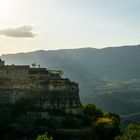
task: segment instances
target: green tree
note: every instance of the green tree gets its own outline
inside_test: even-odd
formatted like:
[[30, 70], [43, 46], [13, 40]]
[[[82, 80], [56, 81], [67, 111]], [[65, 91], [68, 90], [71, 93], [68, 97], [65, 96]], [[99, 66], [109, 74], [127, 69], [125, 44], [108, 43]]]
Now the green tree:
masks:
[[42, 135], [40, 135], [34, 140], [53, 140], [53, 138], [52, 137], [48, 137], [48, 134], [46, 133]]
[[35, 68], [37, 64], [36, 63], [32, 63], [32, 67]]
[[92, 120], [90, 121], [94, 121], [103, 116], [103, 112], [99, 109], [93, 104], [89, 103], [90, 104], [85, 104], [87, 105], [83, 106], [83, 111], [84, 115], [90, 119]]
[[107, 113], [104, 113], [102, 118], [99, 118], [95, 124], [95, 126], [98, 136], [99, 134], [100, 139], [109, 140], [115, 139], [113, 138], [120, 134], [120, 127], [119, 129], [120, 121], [120, 116], [118, 114], [110, 112], [105, 112]]
[[132, 124], [128, 126], [125, 131], [123, 135], [119, 136], [116, 137], [115, 140], [140, 140], [140, 125], [132, 125]]
[[105, 112], [104, 115], [105, 118], [109, 118], [113, 120], [113, 122], [114, 126], [118, 126], [119, 128], [120, 122], [120, 116], [118, 114], [110, 112]]

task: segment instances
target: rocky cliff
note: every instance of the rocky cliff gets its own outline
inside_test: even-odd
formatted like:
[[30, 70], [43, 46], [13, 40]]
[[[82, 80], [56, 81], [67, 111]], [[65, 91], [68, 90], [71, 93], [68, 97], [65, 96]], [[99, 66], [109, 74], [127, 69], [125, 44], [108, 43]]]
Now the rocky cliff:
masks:
[[73, 82], [72, 82], [68, 79], [62, 77], [60, 73], [60, 71], [52, 71], [48, 70], [45, 68], [39, 68], [41, 67], [35, 68], [30, 68], [30, 66], [26, 65], [6, 65], [5, 66], [4, 61], [0, 60], [0, 101], [1, 103], [10, 102], [8, 103], [13, 103], [20, 98], [26, 96], [26, 97], [31, 96], [36, 96], [44, 98], [44, 107], [51, 108], [57, 108], [64, 109], [66, 112], [77, 113], [80, 111], [81, 104], [79, 98], [79, 88], [77, 83]]

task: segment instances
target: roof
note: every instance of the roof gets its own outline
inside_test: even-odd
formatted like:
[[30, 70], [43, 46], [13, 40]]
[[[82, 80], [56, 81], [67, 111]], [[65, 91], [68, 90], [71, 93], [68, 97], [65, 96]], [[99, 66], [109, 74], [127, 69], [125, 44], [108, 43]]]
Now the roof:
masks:
[[29, 65], [7, 65], [0, 68], [7, 69], [19, 69], [21, 70], [25, 69], [29, 69]]

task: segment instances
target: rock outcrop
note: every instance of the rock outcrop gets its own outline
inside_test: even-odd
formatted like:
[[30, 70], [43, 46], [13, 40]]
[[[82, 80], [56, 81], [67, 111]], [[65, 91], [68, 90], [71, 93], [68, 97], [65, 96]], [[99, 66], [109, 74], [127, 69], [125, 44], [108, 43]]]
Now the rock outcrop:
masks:
[[43, 96], [45, 100], [44, 102], [44, 106], [50, 108], [58, 108], [63, 109], [67, 112], [69, 113], [70, 112], [76, 114], [80, 112], [81, 102], [80, 104], [79, 93], [79, 88], [77, 83], [73, 82], [72, 83], [69, 79], [63, 78], [62, 79], [61, 73], [63, 72], [54, 70], [48, 70], [45, 68], [41, 68], [40, 66], [37, 68], [32, 68], [28, 65], [13, 65], [15, 64], [9, 65], [5, 65], [4, 60], [3, 62], [0, 58], [0, 101], [1, 103], [10, 102], [10, 103], [14, 102], [20, 98], [26, 96], [30, 96], [35, 93], [39, 96]]

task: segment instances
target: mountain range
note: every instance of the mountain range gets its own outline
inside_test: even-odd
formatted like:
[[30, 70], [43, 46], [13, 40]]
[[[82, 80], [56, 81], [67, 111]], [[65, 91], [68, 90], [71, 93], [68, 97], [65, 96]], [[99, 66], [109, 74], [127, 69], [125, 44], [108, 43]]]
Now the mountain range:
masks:
[[134, 45], [132, 46], [110, 47], [101, 49], [89, 48], [69, 49], [55, 50], [47, 51], [41, 50], [33, 52], [26, 53], [8, 54], [2, 55], [0, 58], [6, 61], [6, 64], [14, 64], [31, 65], [36, 62], [37, 66], [45, 67], [48, 69], [62, 70], [65, 74], [63, 76], [68, 78], [79, 83], [80, 91], [80, 96], [82, 103], [86, 103], [90, 102], [94, 103], [104, 111], [112, 111], [118, 113], [122, 115], [128, 114], [135, 113], [139, 112], [140, 104], [140, 45]]

